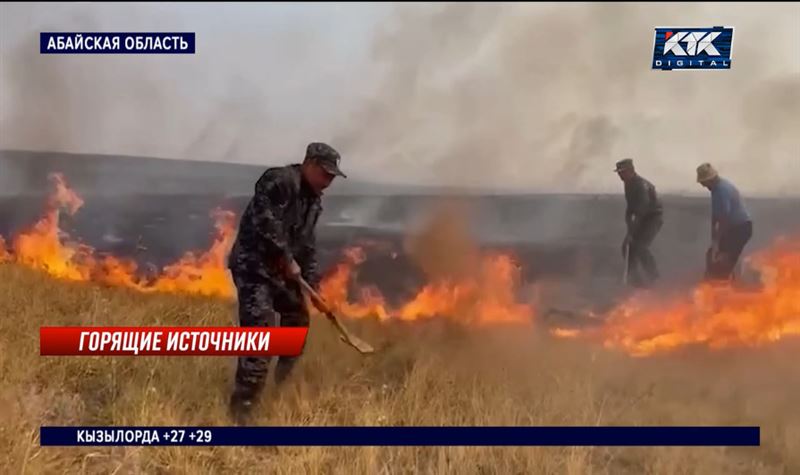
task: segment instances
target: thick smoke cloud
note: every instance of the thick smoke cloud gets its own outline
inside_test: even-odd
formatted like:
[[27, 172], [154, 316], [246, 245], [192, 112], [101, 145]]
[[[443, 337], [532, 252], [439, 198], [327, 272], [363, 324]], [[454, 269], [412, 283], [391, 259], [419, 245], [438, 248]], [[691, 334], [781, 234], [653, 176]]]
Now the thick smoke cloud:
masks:
[[[800, 20], [799, 5], [689, 5], [685, 4], [501, 5], [470, 4], [423, 8], [415, 6], [400, 10], [375, 43], [374, 61], [386, 63], [385, 78], [373, 102], [345, 121], [353, 128], [340, 139], [359, 156], [385, 157], [369, 165], [424, 170], [418, 180], [449, 184], [481, 185], [502, 189], [573, 191], [617, 190], [616, 177], [609, 173], [615, 160], [632, 155], [643, 174], [652, 178], [662, 190], [695, 191], [694, 169], [700, 162], [711, 161], [749, 192], [791, 192], [800, 180]], [[733, 69], [725, 72], [665, 72], [649, 70], [654, 26], [731, 24], [736, 28]]]
[[[619, 191], [619, 183], [609, 168], [622, 156], [634, 156], [642, 173], [667, 192], [698, 192], [693, 175], [696, 164], [709, 160], [748, 193], [794, 193], [800, 178], [800, 7], [796, 4], [625, 4], [450, 4], [394, 6], [184, 5], [27, 5], [3, 4], [0, 44], [0, 147], [152, 156], [268, 164], [294, 160], [309, 140], [329, 140], [342, 150], [352, 178], [415, 184], [486, 187], [498, 190], [585, 192]], [[189, 57], [39, 56], [38, 31], [197, 31], [199, 54]], [[649, 70], [654, 26], [734, 25], [733, 69], [719, 72], [665, 72]]]
[[[332, 128], [337, 125], [336, 111], [349, 101], [356, 85], [348, 85], [351, 56], [358, 56], [362, 46], [349, 47], [327, 33], [327, 16], [340, 10], [335, 6], [253, 5], [105, 4], [3, 4], [0, 19], [0, 62], [2, 69], [0, 116], [0, 148], [148, 156], [267, 164], [296, 159], [310, 139], [329, 140]], [[39, 55], [39, 31], [192, 31], [197, 33], [197, 55]], [[358, 6], [344, 7], [338, 16], [353, 17], [352, 25], [341, 30], [345, 36], [361, 37]]]
[[405, 249], [408, 254], [429, 279], [436, 281], [449, 280], [459, 282], [479, 274], [479, 248], [469, 228], [470, 210], [466, 204], [457, 200], [444, 200], [428, 209], [421, 224], [411, 231], [405, 243]]

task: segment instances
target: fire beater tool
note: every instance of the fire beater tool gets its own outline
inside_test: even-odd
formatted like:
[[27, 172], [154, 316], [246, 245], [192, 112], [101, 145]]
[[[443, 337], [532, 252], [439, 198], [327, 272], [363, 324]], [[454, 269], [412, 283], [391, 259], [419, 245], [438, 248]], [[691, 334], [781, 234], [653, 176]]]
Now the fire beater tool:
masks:
[[329, 320], [336, 328], [340, 334], [340, 338], [346, 343], [353, 347], [362, 354], [370, 354], [374, 352], [373, 347], [364, 341], [349, 332], [322, 297], [301, 277], [298, 277], [298, 282], [311, 299], [317, 309], [324, 313]]
[[625, 249], [624, 263], [623, 278], [623, 284], [626, 285], [628, 284], [628, 274], [629, 264], [630, 244], [626, 242]]

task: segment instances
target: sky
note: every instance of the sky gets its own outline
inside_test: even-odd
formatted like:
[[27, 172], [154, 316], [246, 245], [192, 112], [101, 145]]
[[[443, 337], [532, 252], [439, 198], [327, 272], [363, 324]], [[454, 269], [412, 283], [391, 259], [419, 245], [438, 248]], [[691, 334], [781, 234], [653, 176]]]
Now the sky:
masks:
[[[342, 165], [351, 178], [376, 182], [475, 187], [536, 192], [619, 192], [619, 179], [610, 171], [618, 158], [633, 157], [639, 170], [663, 192], [698, 193], [693, 171], [701, 162], [710, 161], [745, 192], [756, 194], [799, 194], [800, 171], [800, 4], [417, 4], [179, 3], [117, 4], [83, 2], [67, 4], [1, 4], [0, 9], [0, 148], [146, 156], [269, 165], [299, 161], [308, 142], [325, 140], [342, 152]], [[195, 31], [198, 51], [193, 55], [39, 55], [38, 33], [42, 31]], [[733, 65], [730, 71], [650, 71], [654, 26], [734, 26]]]

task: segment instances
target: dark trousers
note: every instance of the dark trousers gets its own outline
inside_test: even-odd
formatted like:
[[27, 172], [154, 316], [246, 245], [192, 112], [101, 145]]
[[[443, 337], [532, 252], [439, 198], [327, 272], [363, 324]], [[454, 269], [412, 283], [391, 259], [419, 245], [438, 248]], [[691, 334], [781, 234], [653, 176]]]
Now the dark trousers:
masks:
[[[237, 290], [238, 302], [238, 316], [240, 327], [307, 327], [309, 323], [309, 315], [299, 288], [281, 288], [256, 275], [232, 272], [233, 281]], [[265, 385], [270, 361], [270, 357], [259, 357], [245, 356], [238, 359], [236, 374], [236, 391], [252, 397], [261, 391]], [[298, 358], [283, 356], [278, 358], [275, 375], [275, 380], [279, 385], [288, 377]]]
[[711, 255], [711, 250], [707, 253], [706, 266], [706, 274], [708, 278], [724, 280], [732, 278], [733, 273], [744, 248], [751, 238], [753, 233], [752, 222], [750, 221], [734, 226], [727, 230], [720, 236], [719, 245], [719, 250], [721, 257], [717, 262], [713, 262]]
[[659, 214], [644, 218], [634, 231], [631, 236], [628, 260], [628, 271], [631, 282], [635, 285], [642, 285], [644, 282], [639, 272], [640, 267], [644, 270], [650, 283], [659, 277], [657, 265], [654, 257], [649, 248], [661, 228], [663, 224], [662, 216]]

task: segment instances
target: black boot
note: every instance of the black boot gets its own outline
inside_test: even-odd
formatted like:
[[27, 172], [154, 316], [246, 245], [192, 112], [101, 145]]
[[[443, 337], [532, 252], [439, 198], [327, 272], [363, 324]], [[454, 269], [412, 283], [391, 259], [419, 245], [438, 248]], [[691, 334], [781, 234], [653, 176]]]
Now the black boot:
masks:
[[229, 406], [230, 416], [235, 423], [240, 426], [245, 425], [250, 421], [252, 411], [255, 401], [255, 391], [246, 388], [236, 387], [230, 399]]

